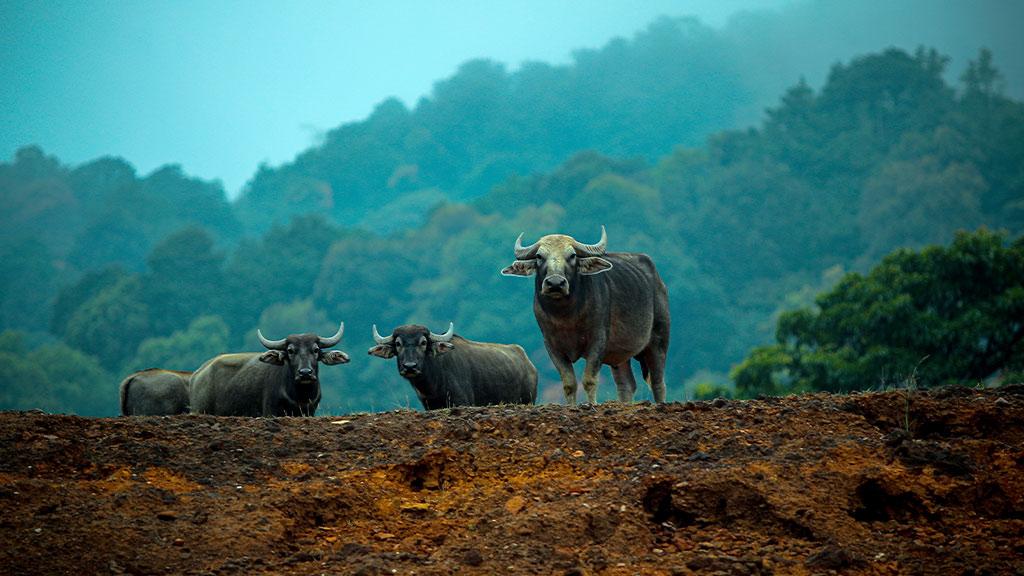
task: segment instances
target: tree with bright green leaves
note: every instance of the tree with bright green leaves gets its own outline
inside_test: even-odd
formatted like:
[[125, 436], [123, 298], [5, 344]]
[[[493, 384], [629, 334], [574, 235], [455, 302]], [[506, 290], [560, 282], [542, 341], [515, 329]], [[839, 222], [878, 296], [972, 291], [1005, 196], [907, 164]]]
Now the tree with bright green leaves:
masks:
[[960, 232], [949, 247], [931, 246], [918, 252], [902, 249], [891, 254], [866, 275], [852, 273], [843, 278], [834, 289], [817, 297], [817, 306], [784, 313], [777, 323], [777, 344], [757, 348], [731, 373], [738, 391], [746, 396], [822, 390], [843, 391], [902, 385], [978, 384], [998, 376], [1004, 382], [1024, 379], [1024, 236], [1008, 245], [1005, 236], [982, 228], [974, 233]]

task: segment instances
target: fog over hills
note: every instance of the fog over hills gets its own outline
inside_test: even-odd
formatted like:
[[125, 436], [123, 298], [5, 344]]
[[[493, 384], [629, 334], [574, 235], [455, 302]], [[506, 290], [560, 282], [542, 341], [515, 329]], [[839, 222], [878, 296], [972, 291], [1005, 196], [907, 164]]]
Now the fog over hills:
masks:
[[488, 57], [514, 73], [528, 60], [567, 65], [576, 49], [599, 49], [613, 36], [628, 38], [662, 14], [673, 18], [694, 16], [732, 47], [739, 77], [753, 96], [716, 129], [753, 124], [784, 88], [805, 76], [812, 86], [820, 86], [831, 64], [892, 45], [911, 50], [924, 44], [952, 57], [954, 74], [984, 45], [992, 49], [1005, 76], [1009, 95], [1024, 95], [1023, 41], [1015, 26], [1024, 19], [1023, 4], [996, 0], [804, 2], [786, 0], [694, 2], [662, 0], [654, 2], [585, 2], [433, 3], [382, 2], [369, 11], [357, 2], [309, 2], [289, 4], [286, 14], [272, 4], [182, 2], [163, 5], [68, 4], [58, 7], [34, 2], [9, 2], [0, 7], [0, 18], [8, 24], [0, 29], [0, 126], [0, 158], [11, 158], [17, 148], [34, 143], [74, 164], [105, 155], [123, 156], [145, 174], [166, 163], [181, 164], [187, 173], [224, 182], [228, 195], [237, 195], [262, 161], [274, 166], [288, 161], [339, 124], [363, 119], [384, 99], [395, 95], [409, 108], [466, 60]]

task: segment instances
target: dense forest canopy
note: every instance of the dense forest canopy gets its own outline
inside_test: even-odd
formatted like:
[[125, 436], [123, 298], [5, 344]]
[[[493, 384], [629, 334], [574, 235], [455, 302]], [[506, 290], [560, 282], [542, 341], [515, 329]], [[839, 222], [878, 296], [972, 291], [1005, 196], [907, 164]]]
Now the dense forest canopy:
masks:
[[[1024, 230], [1024, 104], [1002, 94], [1000, 73], [985, 49], [963, 72], [957, 86], [946, 82], [948, 59], [933, 50], [886, 50], [834, 65], [820, 91], [796, 81], [753, 129], [720, 131], [747, 97], [735, 70], [716, 57], [729, 47], [692, 21], [661, 20], [637, 36], [577, 55], [572, 66], [529, 65], [511, 74], [490, 61], [470, 61], [412, 110], [393, 100], [383, 102], [367, 121], [341, 126], [286, 166], [261, 168], [242, 197], [229, 204], [220, 185], [188, 177], [173, 165], [141, 177], [126, 161], [107, 157], [72, 168], [31, 145], [0, 166], [0, 227], [0, 331], [0, 406], [109, 414], [117, 410], [117, 381], [130, 370], [151, 366], [190, 370], [219, 351], [258, 350], [255, 328], [276, 339], [291, 332], [333, 333], [339, 319], [348, 327], [340, 348], [353, 355], [351, 365], [323, 368], [325, 411], [375, 410], [416, 405], [415, 397], [390, 363], [358, 360], [372, 343], [369, 328], [416, 322], [441, 330], [452, 320], [458, 333], [471, 339], [522, 344], [541, 372], [543, 400], [557, 400], [561, 393], [532, 316], [532, 285], [500, 276], [519, 232], [529, 241], [556, 230], [593, 243], [605, 224], [611, 251], [641, 251], [652, 255], [670, 290], [673, 330], [667, 373], [670, 400], [692, 395], [695, 386], [728, 385], [726, 374], [754, 347], [770, 341], [780, 312], [809, 305], [848, 271], [865, 271], [894, 249], [951, 243], [957, 230], [986, 226], [1018, 237]], [[606, 373], [600, 398], [614, 396]]]

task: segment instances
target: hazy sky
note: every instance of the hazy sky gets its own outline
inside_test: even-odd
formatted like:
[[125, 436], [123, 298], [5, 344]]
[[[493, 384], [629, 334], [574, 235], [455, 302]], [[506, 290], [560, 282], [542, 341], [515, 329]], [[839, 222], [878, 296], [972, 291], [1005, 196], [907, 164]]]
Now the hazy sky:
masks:
[[[1012, 96], [1024, 95], [1024, 0], [353, 0], [312, 1], [144, 0], [0, 0], [0, 161], [7, 161], [22, 145], [37, 144], [67, 163], [76, 164], [105, 155], [123, 156], [145, 174], [166, 163], [180, 163], [189, 174], [223, 181], [229, 194], [236, 194], [261, 163], [282, 164], [315, 142], [324, 131], [367, 116], [382, 99], [396, 95], [411, 107], [467, 59], [484, 57], [506, 63], [512, 71], [525, 59], [567, 64], [576, 48], [598, 48], [615, 36], [630, 37], [660, 15], [695, 16], [712, 27], [728, 26], [729, 37], [747, 45], [751, 79], [765, 92], [743, 118], [755, 123], [766, 106], [802, 75], [818, 86], [833, 62], [894, 45], [910, 50], [920, 45], [933, 46], [953, 57], [948, 76], [953, 82], [981, 46], [992, 48]], [[772, 50], [758, 53], [768, 34]]]
[[364, 118], [384, 97], [397, 96], [411, 106], [466, 59], [486, 56], [514, 67], [526, 59], [565, 64], [576, 47], [599, 47], [614, 36], [630, 36], [660, 15], [695, 15], [708, 24], [721, 27], [732, 13], [745, 9], [770, 9], [791, 4], [791, 0], [643, 0], [553, 1], [549, 0], [483, 1], [219, 1], [83, 1], [57, 2], [0, 0], [0, 159], [6, 162], [21, 145], [38, 144], [67, 163], [78, 163], [108, 154], [126, 157], [143, 175], [165, 163], [180, 163], [188, 173], [211, 179], [220, 178], [233, 196], [262, 162], [283, 163], [314, 142], [319, 134], [346, 121]]

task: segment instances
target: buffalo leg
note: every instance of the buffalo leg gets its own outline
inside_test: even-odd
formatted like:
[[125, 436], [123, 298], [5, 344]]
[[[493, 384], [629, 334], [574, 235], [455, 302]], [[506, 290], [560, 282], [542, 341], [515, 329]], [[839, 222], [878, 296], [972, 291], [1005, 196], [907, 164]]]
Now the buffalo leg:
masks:
[[632, 402], [636, 388], [636, 383], [629, 360], [617, 366], [611, 367], [613, 378], [617, 386], [618, 394], [618, 400], [621, 402]]
[[563, 390], [567, 405], [572, 406], [576, 404], [577, 382], [572, 363], [560, 355], [549, 349], [548, 350], [550, 359], [558, 372], [563, 386]]
[[582, 385], [587, 396], [588, 403], [592, 404], [596, 404], [597, 400], [597, 387], [599, 374], [601, 366], [601, 361], [597, 358], [587, 358], [584, 369]]
[[665, 351], [656, 349], [652, 346], [646, 349], [641, 353], [640, 358], [641, 363], [645, 366], [645, 377], [647, 382], [650, 387], [655, 402], [661, 403], [665, 402], [666, 396], [666, 391], [664, 379], [665, 360], [666, 356]]

